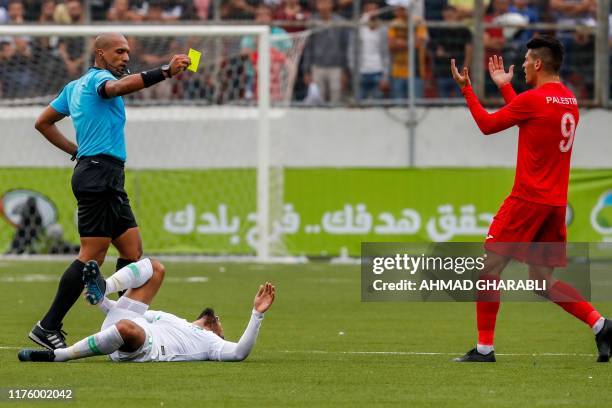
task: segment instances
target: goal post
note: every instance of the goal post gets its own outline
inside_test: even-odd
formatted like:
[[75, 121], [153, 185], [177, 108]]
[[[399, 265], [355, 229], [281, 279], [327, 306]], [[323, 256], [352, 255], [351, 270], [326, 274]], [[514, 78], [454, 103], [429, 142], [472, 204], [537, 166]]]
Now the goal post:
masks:
[[[256, 61], [253, 65], [256, 84], [253, 88], [256, 94], [249, 98], [244, 90], [230, 90], [231, 86], [243, 86], [242, 79], [224, 77], [224, 84], [198, 85], [202, 87], [207, 86], [212, 90], [209, 105], [217, 105], [229, 102], [233, 108], [249, 111], [255, 109], [256, 131], [256, 160], [254, 167], [256, 174], [256, 198], [254, 202], [256, 206], [256, 230], [255, 244], [250, 244], [258, 261], [269, 262], [286, 256], [278, 242], [278, 231], [273, 231], [275, 223], [278, 224], [278, 215], [270, 212], [282, 209], [282, 180], [282, 171], [270, 168], [278, 164], [271, 164], [271, 104], [280, 105], [288, 103], [286, 96], [291, 94], [295, 72], [284, 74], [280, 87], [282, 96], [271, 95], [271, 89], [276, 85], [270, 83], [279, 79], [271, 79], [271, 73], [276, 55], [271, 52], [271, 43], [272, 39], [270, 27], [258, 25], [221, 26], [207, 25], [100, 25], [67, 26], [55, 25], [0, 25], [0, 37], [27, 38], [57, 37], [66, 38], [90, 38], [101, 34], [118, 32], [129, 38], [131, 36], [162, 39], [172, 37], [204, 37], [212, 41], [224, 38], [234, 38], [234, 49], [239, 39], [250, 36], [256, 39]], [[0, 103], [4, 106], [21, 106], [34, 103], [40, 105], [48, 103], [54, 95], [29, 95], [23, 98], [4, 95]], [[290, 39], [295, 49], [291, 66], [296, 70], [305, 40], [303, 37]], [[176, 107], [172, 107], [176, 117], [182, 117], [181, 107], [184, 103], [199, 105], [199, 100], [179, 100]], [[239, 98], [220, 96], [231, 93], [240, 94]], [[271, 203], [271, 193], [274, 189], [277, 202]], [[280, 177], [281, 181], [275, 184], [271, 182], [271, 177]], [[213, 250], [213, 255], [224, 254], [225, 250]], [[6, 166], [0, 154], [0, 168]], [[7, 186], [0, 181], [0, 187], [7, 191]], [[64, 84], [69, 82], [69, 78], [61, 78]], [[186, 115], [194, 115], [193, 111], [187, 114], [189, 108], [185, 109]], [[203, 63], [207, 62], [206, 52], [203, 56]], [[215, 117], [215, 113], [201, 116]], [[130, 134], [126, 131], [126, 139], [130, 139]], [[69, 195], [69, 185], [64, 193]], [[161, 108], [153, 108], [158, 112], [162, 112]], [[136, 99], [135, 105], [143, 103]], [[127, 126], [130, 126], [129, 112]], [[230, 121], [233, 113], [229, 113]], [[239, 251], [237, 255], [245, 255]], [[200, 88], [198, 92], [205, 93]]]

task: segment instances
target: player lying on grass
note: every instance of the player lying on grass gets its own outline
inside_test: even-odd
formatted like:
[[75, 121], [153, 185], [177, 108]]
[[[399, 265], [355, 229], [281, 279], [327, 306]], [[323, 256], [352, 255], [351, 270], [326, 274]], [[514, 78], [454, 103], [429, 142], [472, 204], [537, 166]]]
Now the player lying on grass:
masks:
[[[87, 357], [107, 354], [114, 361], [146, 362], [151, 361], [191, 361], [195, 360], [240, 361], [246, 358], [254, 346], [264, 314], [271, 307], [275, 297], [275, 288], [270, 282], [261, 285], [254, 299], [254, 306], [250, 320], [244, 333], [237, 343], [224, 340], [222, 324], [211, 308], [205, 309], [195, 321], [191, 323], [172, 314], [160, 311], [147, 310], [160, 287], [164, 276], [164, 267], [160, 262], [146, 258], [122, 268], [106, 280], [102, 276], [95, 261], [88, 262], [83, 273], [83, 279], [86, 286], [86, 297], [90, 304], [96, 304], [106, 315], [101, 331], [86, 338], [69, 347], [55, 350], [40, 350], [24, 349], [17, 354], [20, 361], [62, 362]], [[106, 295], [127, 289], [127, 293], [117, 301], [109, 300]]]

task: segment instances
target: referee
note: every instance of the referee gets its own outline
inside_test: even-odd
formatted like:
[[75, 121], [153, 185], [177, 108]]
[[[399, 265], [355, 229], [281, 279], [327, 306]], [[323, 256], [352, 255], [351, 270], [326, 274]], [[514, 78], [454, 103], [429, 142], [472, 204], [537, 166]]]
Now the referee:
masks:
[[[78, 204], [78, 225], [81, 247], [78, 258], [68, 267], [61, 278], [55, 298], [45, 316], [37, 323], [29, 334], [30, 339], [42, 346], [50, 349], [65, 348], [66, 344], [62, 324], [64, 317], [83, 291], [82, 272], [87, 261], [94, 260], [101, 266], [111, 243], [118, 251], [117, 270], [139, 259], [142, 254], [141, 236], [124, 187], [124, 164], [126, 157], [124, 129], [126, 118], [123, 96], [153, 85], [182, 72], [190, 63], [189, 57], [182, 54], [173, 56], [169, 64], [141, 73], [129, 75], [128, 65], [130, 48], [125, 37], [117, 33], [98, 36], [94, 43], [95, 65], [82, 77], [67, 84], [57, 97], [43, 111], [36, 121], [35, 128], [51, 143], [78, 160], [72, 178], [72, 189]], [[68, 140], [54, 124], [67, 116], [71, 116], [76, 132], [77, 145]]]

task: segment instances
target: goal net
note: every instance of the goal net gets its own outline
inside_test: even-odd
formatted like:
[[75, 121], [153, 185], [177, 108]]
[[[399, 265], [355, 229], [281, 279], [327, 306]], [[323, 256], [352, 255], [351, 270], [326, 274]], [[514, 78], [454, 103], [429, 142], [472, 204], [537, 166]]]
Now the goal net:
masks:
[[[127, 37], [130, 48], [130, 71], [137, 72], [167, 63], [174, 54], [187, 53], [190, 48], [203, 53], [197, 72], [186, 71], [178, 76], [124, 98], [127, 106], [126, 140], [128, 152], [126, 167], [126, 187], [141, 230], [145, 253], [204, 255], [250, 255], [264, 261], [286, 256], [285, 235], [295, 228], [291, 206], [284, 203], [283, 169], [281, 163], [284, 133], [275, 123], [290, 101], [305, 40], [305, 35], [272, 35], [266, 26], [0, 26], [0, 123], [4, 131], [0, 143], [0, 211], [5, 221], [0, 223], [0, 251], [11, 253], [70, 253], [78, 242], [76, 223], [76, 204], [70, 185], [73, 163], [32, 128], [35, 120], [45, 104], [49, 103], [68, 81], [78, 78], [93, 64], [92, 49], [95, 36], [105, 32], [120, 32]], [[70, 139], [75, 137], [69, 118], [57, 124]]]

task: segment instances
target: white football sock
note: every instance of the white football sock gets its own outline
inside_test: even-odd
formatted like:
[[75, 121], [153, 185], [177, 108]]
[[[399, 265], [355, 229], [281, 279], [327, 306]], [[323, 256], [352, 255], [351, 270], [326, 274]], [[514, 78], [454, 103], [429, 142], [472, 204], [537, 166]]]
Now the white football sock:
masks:
[[102, 301], [97, 304], [98, 308], [106, 315], [112, 309], [116, 306], [117, 302], [106, 297], [104, 297]]
[[595, 323], [592, 327], [592, 330], [594, 334], [598, 334], [601, 330], [603, 327], [605, 322], [605, 318], [604, 317], [600, 317]]
[[487, 345], [477, 344], [477, 349], [478, 353], [485, 355], [488, 354], [494, 350], [494, 349], [493, 345]]
[[67, 348], [54, 350], [55, 357], [55, 361], [61, 362], [76, 359], [98, 355], [110, 354], [119, 349], [124, 343], [124, 342], [115, 324], [105, 329], [82, 340]]
[[153, 273], [153, 268], [150, 259], [145, 258], [133, 263], [132, 263], [122, 268], [106, 279], [106, 294], [113, 293], [132, 288], [137, 288], [145, 284], [151, 277]]

